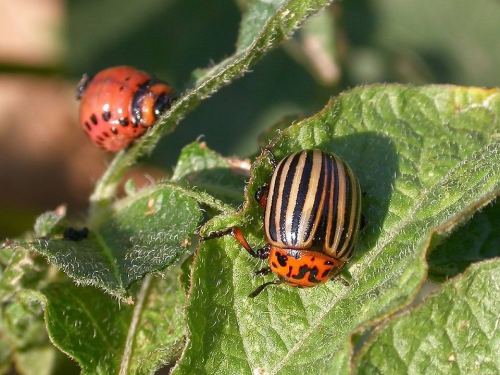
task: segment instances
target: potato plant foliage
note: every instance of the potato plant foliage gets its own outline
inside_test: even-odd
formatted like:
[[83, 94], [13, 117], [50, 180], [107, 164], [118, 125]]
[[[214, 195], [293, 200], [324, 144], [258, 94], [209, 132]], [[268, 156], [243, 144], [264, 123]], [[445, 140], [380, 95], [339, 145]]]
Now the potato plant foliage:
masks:
[[[500, 193], [500, 90], [446, 85], [417, 86], [393, 84], [379, 84], [353, 88], [332, 97], [320, 112], [300, 120], [285, 119], [264, 138], [278, 159], [302, 149], [320, 149], [338, 154], [354, 169], [363, 190], [363, 214], [366, 220], [354, 257], [343, 272], [350, 286], [333, 281], [307, 290], [274, 285], [252, 300], [247, 295], [262, 283], [276, 276], [252, 277], [254, 271], [265, 266], [265, 262], [251, 258], [231, 236], [200, 242], [197, 236], [238, 225], [255, 247], [263, 247], [262, 210], [253, 198], [257, 189], [269, 180], [272, 169], [265, 151], [249, 161], [221, 156], [199, 140], [184, 147], [171, 177], [139, 191], [127, 181], [125, 197], [117, 198], [117, 188], [125, 173], [150, 151], [204, 100], [250, 71], [262, 57], [293, 34], [306, 20], [330, 4], [328, 0], [254, 0], [246, 3], [234, 54], [215, 65], [195, 71], [193, 84], [149, 132], [130, 148], [117, 154], [91, 195], [88, 216], [80, 222], [68, 222], [64, 206], [39, 216], [33, 231], [24, 238], [4, 242], [0, 254], [0, 374], [7, 374], [13, 365], [20, 374], [88, 374], [111, 375], [168, 373], [177, 374], [290, 374], [343, 374], [500, 373], [500, 324], [499, 204], [494, 201]], [[89, 227], [89, 236], [77, 241], [64, 238], [64, 229]], [[427, 297], [421, 293], [427, 281], [432, 279], [435, 291]]]

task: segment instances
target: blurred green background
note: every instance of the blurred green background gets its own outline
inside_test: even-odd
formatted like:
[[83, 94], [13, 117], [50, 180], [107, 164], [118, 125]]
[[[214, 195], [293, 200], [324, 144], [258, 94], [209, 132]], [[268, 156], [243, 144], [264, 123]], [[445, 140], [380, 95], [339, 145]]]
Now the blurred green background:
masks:
[[[113, 65], [131, 65], [154, 74], [171, 83], [179, 95], [193, 83], [192, 73], [195, 69], [208, 67], [233, 53], [245, 1], [153, 0], [104, 0], [97, 2], [85, 0], [64, 1], [60, 0], [0, 0], [0, 95], [0, 189], [0, 238], [16, 236], [31, 228], [37, 215], [65, 202], [76, 221], [82, 218], [93, 185], [112, 157], [91, 145], [77, 123], [77, 103], [74, 97], [74, 87], [83, 73], [93, 73]], [[153, 154], [132, 176], [147, 183], [149, 176], [157, 178], [168, 174], [183, 146], [203, 135], [208, 146], [225, 155], [249, 156], [258, 151], [257, 136], [286, 115], [309, 116], [321, 109], [330, 97], [353, 86], [375, 82], [428, 83], [443, 83], [492, 87], [500, 85], [500, 0], [352, 0], [336, 3], [310, 21], [288, 42], [268, 55], [247, 75], [214, 95], [183, 120], [176, 132], [162, 141]]]

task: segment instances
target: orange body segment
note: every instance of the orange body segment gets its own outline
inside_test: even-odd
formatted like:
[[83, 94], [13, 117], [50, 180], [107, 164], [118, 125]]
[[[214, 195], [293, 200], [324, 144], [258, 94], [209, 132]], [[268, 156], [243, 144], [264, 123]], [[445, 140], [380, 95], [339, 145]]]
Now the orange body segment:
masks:
[[291, 286], [312, 287], [325, 282], [338, 275], [345, 263], [320, 252], [312, 251], [288, 249], [284, 249], [272, 246], [269, 257], [269, 265], [273, 273], [284, 279], [286, 284]]

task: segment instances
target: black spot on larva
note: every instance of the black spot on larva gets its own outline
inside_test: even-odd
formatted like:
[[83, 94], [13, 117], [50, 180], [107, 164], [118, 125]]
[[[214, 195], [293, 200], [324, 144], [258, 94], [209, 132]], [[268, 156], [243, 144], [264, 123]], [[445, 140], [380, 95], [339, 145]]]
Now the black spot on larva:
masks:
[[100, 136], [95, 137], [101, 142], [104, 141], [104, 138]]
[[120, 92], [123, 91], [124, 87], [123, 85], [121, 86], [120, 86], [119, 90]]
[[328, 269], [324, 271], [321, 277], [323, 278], [327, 277], [330, 273], [332, 269]]
[[92, 116], [90, 118], [93, 124], [96, 125], [97, 125], [97, 118], [95, 114], [92, 114]]
[[274, 262], [272, 262], [272, 267], [274, 268], [278, 268], [277, 264]]
[[312, 258], [311, 256], [311, 260], [313, 263], [315, 259], [314, 255]]
[[131, 76], [129, 76], [125, 78], [125, 82], [126, 81], [130, 80]]
[[128, 126], [129, 124], [129, 119], [127, 118], [120, 118], [119, 121], [120, 125], [124, 126]]
[[107, 122], [111, 117], [111, 113], [108, 111], [104, 111], [102, 114], [102, 116], [103, 120]]
[[324, 262], [324, 265], [333, 265], [333, 262], [329, 260], [328, 260]]
[[111, 127], [111, 131], [113, 134], [117, 134], [118, 132], [117, 128], [115, 127]]
[[288, 256], [283, 254], [277, 253], [277, 258], [278, 262], [282, 267], [286, 267], [287, 265]]
[[101, 134], [107, 138], [110, 136], [107, 132], [104, 132]]
[[85, 122], [85, 125], [89, 132], [90, 130], [91, 132], [91, 127], [89, 123], [87, 122]]

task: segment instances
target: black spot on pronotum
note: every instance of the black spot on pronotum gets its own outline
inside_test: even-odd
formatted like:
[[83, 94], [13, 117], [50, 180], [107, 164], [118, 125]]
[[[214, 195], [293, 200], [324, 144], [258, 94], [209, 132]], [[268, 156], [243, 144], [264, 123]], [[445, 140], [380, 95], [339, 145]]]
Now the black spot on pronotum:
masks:
[[292, 270], [292, 266], [289, 266], [289, 270], [286, 276], [289, 277], [291, 276]]
[[329, 269], [325, 270], [321, 276], [321, 278], [324, 278], [328, 276], [332, 270], [333, 269]]
[[111, 113], [108, 111], [104, 111], [102, 114], [102, 116], [103, 120], [107, 122], [111, 117]]
[[111, 131], [113, 134], [117, 134], [118, 132], [117, 128], [115, 127], [111, 127]]
[[278, 265], [274, 262], [272, 262], [272, 267], [274, 268], [278, 268]]
[[286, 267], [287, 265], [288, 256], [278, 253], [276, 254], [278, 262], [282, 267]]
[[107, 138], [110, 136], [107, 132], [103, 132], [102, 135]]
[[310, 282], [316, 283], [320, 283], [319, 282], [316, 278], [318, 274], [319, 271], [317, 267], [315, 266], [311, 268], [306, 265], [304, 265], [299, 268], [299, 272], [297, 275], [293, 275], [292, 277], [299, 280], [304, 278], [309, 271], [309, 275], [308, 280]]
[[105, 141], [104, 140], [104, 138], [100, 136], [95, 137], [101, 142]]
[[92, 114], [91, 118], [90, 116], [91, 122], [95, 125], [97, 125], [97, 118], [95, 114]]
[[85, 125], [89, 132], [90, 130], [91, 132], [91, 127], [89, 123], [87, 122], [85, 122]]
[[128, 126], [129, 124], [129, 119], [127, 118], [120, 118], [119, 121], [120, 125], [124, 126]]
[[333, 265], [333, 262], [329, 260], [328, 260], [324, 262], [324, 265]]

